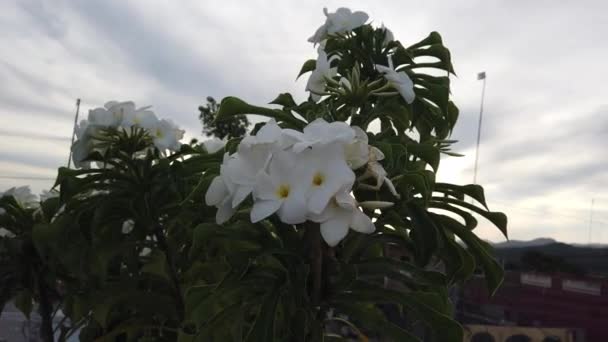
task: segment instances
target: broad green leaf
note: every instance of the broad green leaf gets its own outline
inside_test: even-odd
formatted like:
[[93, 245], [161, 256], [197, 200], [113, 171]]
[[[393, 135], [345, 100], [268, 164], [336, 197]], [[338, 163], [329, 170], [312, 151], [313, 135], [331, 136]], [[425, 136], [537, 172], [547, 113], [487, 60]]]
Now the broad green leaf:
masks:
[[384, 288], [380, 285], [375, 286], [363, 284], [359, 282], [349, 292], [338, 294], [331, 300], [336, 306], [346, 304], [367, 302], [397, 304], [403, 305], [413, 311], [415, 316], [420, 318], [430, 327], [434, 328], [433, 332], [438, 341], [453, 342], [461, 342], [463, 337], [462, 327], [455, 321], [449, 317], [447, 312], [441, 312], [445, 310], [445, 306], [439, 295], [433, 293], [405, 292], [401, 292]]
[[507, 226], [508, 221], [507, 217], [504, 213], [500, 212], [492, 212], [486, 211], [476, 206], [461, 200], [448, 197], [433, 197], [432, 200], [440, 202], [445, 202], [466, 208], [479, 214], [487, 219], [495, 225], [502, 232], [504, 236], [508, 239]]
[[316, 60], [314, 59], [308, 59], [303, 65], [296, 79], [300, 77], [302, 74], [315, 70], [316, 66]]
[[227, 120], [236, 115], [247, 114], [256, 114], [261, 115], [275, 119], [280, 122], [284, 122], [296, 128], [301, 129], [306, 123], [296, 118], [290, 113], [280, 110], [261, 107], [251, 105], [235, 97], [226, 97], [221, 102], [219, 110], [216, 117], [217, 121]]
[[436, 183], [436, 191], [449, 190], [456, 192], [456, 193], [466, 195], [474, 199], [481, 204], [489, 211], [486, 201], [483, 188], [479, 185], [475, 184], [469, 184], [463, 186], [445, 183]]
[[489, 245], [484, 242], [458, 222], [450, 217], [443, 215], [433, 214], [442, 224], [445, 227], [455, 234], [465, 243], [484, 271], [486, 281], [488, 289], [491, 294], [494, 294], [498, 288], [502, 283], [504, 279], [504, 272], [501, 266], [492, 255]]
[[409, 152], [423, 160], [431, 166], [435, 172], [438, 170], [440, 159], [440, 153], [438, 149], [434, 146], [427, 144], [408, 144], [407, 147]]
[[413, 202], [410, 202], [406, 207], [411, 218], [412, 228], [410, 235], [414, 241], [415, 247], [415, 258], [419, 266], [423, 266], [427, 264], [438, 249], [440, 242], [439, 237], [438, 228], [426, 210]]
[[291, 94], [287, 93], [281, 93], [276, 99], [269, 103], [271, 104], [275, 104], [280, 105], [287, 108], [292, 108], [297, 106]]
[[275, 340], [274, 332], [276, 312], [280, 297], [281, 297], [280, 288], [276, 287], [270, 290], [263, 303], [256, 319], [245, 341], [247, 342], [266, 341], [271, 342]]

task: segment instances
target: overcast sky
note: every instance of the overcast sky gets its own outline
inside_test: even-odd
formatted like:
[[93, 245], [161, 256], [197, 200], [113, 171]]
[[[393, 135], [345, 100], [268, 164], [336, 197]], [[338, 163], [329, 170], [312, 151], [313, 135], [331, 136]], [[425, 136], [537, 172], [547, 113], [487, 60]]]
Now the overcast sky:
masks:
[[[67, 163], [76, 97], [82, 99], [83, 113], [110, 100], [133, 100], [139, 105], [153, 105], [158, 115], [175, 120], [192, 138], [200, 135], [196, 108], [210, 94], [218, 99], [231, 94], [260, 105], [269, 102], [280, 92], [291, 91], [298, 100], [305, 100], [305, 79], [294, 82], [302, 63], [317, 54], [307, 39], [324, 20], [322, 9], [325, 5], [332, 11], [341, 6], [366, 11], [376, 24], [385, 23], [404, 44], [417, 42], [433, 30], [439, 31], [451, 52], [458, 77], [453, 80], [453, 96], [462, 113], [453, 137], [461, 141], [453, 148], [467, 157], [443, 159], [439, 179], [462, 184], [471, 183], [481, 86], [475, 73], [486, 70], [488, 78], [479, 162], [478, 182], [484, 185], [490, 208], [508, 213], [512, 239], [550, 237], [567, 242], [587, 243], [591, 200], [595, 198], [591, 241], [608, 243], [608, 102], [606, 80], [608, 73], [608, 6], [602, 1], [375, 1], [208, 1], [82, 1], [0, 0], [0, 191], [12, 186], [30, 184], [35, 191], [50, 187], [57, 167]], [[500, 242], [499, 232], [485, 222], [479, 229], [481, 237]], [[42, 179], [10, 179], [14, 176]]]

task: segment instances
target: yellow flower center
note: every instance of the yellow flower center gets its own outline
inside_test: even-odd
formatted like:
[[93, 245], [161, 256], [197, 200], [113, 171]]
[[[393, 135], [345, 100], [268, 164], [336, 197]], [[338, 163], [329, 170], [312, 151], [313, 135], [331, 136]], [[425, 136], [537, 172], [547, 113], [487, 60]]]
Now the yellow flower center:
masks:
[[312, 182], [313, 185], [316, 186], [321, 186], [324, 182], [324, 176], [320, 172], [316, 172], [313, 177]]
[[289, 195], [290, 189], [289, 185], [283, 184], [279, 186], [276, 192], [277, 196], [282, 199], [287, 198]]

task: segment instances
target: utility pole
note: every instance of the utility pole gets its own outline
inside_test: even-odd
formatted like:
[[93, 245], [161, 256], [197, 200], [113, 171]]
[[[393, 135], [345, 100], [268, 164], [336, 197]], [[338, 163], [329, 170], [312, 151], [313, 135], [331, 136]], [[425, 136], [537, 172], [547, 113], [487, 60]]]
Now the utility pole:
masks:
[[72, 147], [74, 143], [76, 135], [76, 131], [78, 123], [80, 104], [81, 100], [79, 99], [80, 98], [76, 99], [76, 111], [75, 115], [73, 128], [73, 132], [71, 140], [70, 150], [68, 159], [67, 168], [69, 169], [71, 165], [72, 157]]
[[477, 138], [475, 158], [473, 184], [477, 184], [477, 174], [479, 154], [479, 149], [481, 134], [483, 111], [485, 93], [486, 83], [486, 75], [485, 71], [477, 74], [477, 80], [483, 80], [481, 99], [478, 126]]

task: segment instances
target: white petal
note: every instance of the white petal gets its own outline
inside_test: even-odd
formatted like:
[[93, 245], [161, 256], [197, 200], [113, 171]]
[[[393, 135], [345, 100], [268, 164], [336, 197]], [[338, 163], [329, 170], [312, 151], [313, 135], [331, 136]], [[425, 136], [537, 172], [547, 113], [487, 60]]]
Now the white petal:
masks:
[[277, 142], [281, 138], [282, 132], [281, 128], [279, 127], [274, 119], [271, 119], [257, 132], [256, 137], [259, 143], [272, 143]]
[[205, 203], [210, 206], [215, 206], [223, 202], [229, 194], [228, 189], [225, 184], [221, 176], [216, 176], [212, 181], [205, 195]]
[[369, 234], [375, 231], [375, 227], [373, 223], [369, 217], [359, 210], [355, 208], [352, 212], [351, 216], [350, 227], [354, 230], [361, 233]]
[[347, 215], [338, 215], [320, 224], [320, 231], [323, 238], [328, 245], [332, 247], [336, 246], [347, 234], [349, 229], [348, 224], [349, 224]]
[[232, 206], [234, 208], [235, 208], [241, 203], [245, 200], [245, 199], [252, 191], [253, 190], [253, 186], [247, 185], [241, 185], [236, 188], [234, 195], [233, 193]]
[[334, 196], [335, 192], [325, 187], [324, 188], [318, 189], [312, 192], [307, 202], [307, 207], [310, 212], [314, 214], [321, 214], [325, 209], [328, 205], [330, 199]]
[[260, 172], [256, 178], [256, 184], [253, 191], [253, 194], [256, 199], [265, 200], [277, 200], [276, 190], [277, 192], [277, 186], [271, 177], [265, 172]]
[[281, 201], [277, 200], [260, 200], [255, 202], [252, 209], [250, 213], [251, 223], [255, 223], [260, 221], [271, 215], [277, 211], [281, 205]]
[[399, 72], [399, 81], [397, 89], [402, 96], [406, 101], [406, 102], [410, 104], [414, 101], [415, 97], [414, 86], [413, 82], [408, 75], [404, 72]]
[[226, 198], [218, 207], [218, 209], [216, 215], [216, 221], [218, 224], [222, 224], [229, 220], [233, 215], [236, 211], [231, 205], [231, 203], [230, 198]]
[[356, 205], [356, 201], [355, 200], [350, 193], [350, 187], [346, 187], [346, 188], [343, 187], [335, 196], [335, 200], [339, 207], [342, 208], [346, 209], [351, 210], [355, 209]]
[[284, 151], [280, 151], [274, 155], [268, 167], [270, 177], [279, 181], [280, 182], [283, 180], [290, 178], [294, 170], [296, 163], [296, 155], [292, 152]]
[[307, 214], [306, 201], [303, 195], [304, 194], [292, 193], [288, 197], [283, 203], [281, 207], [278, 212], [279, 217], [282, 222], [289, 224], [297, 224], [302, 223], [306, 220]]
[[225, 147], [226, 141], [216, 138], [207, 140], [203, 141], [203, 145], [208, 154], [212, 154], [217, 152], [223, 148]]
[[400, 198], [400, 196], [396, 190], [395, 186], [389, 178], [385, 177], [384, 182], [389, 189], [389, 190], [395, 197]]

